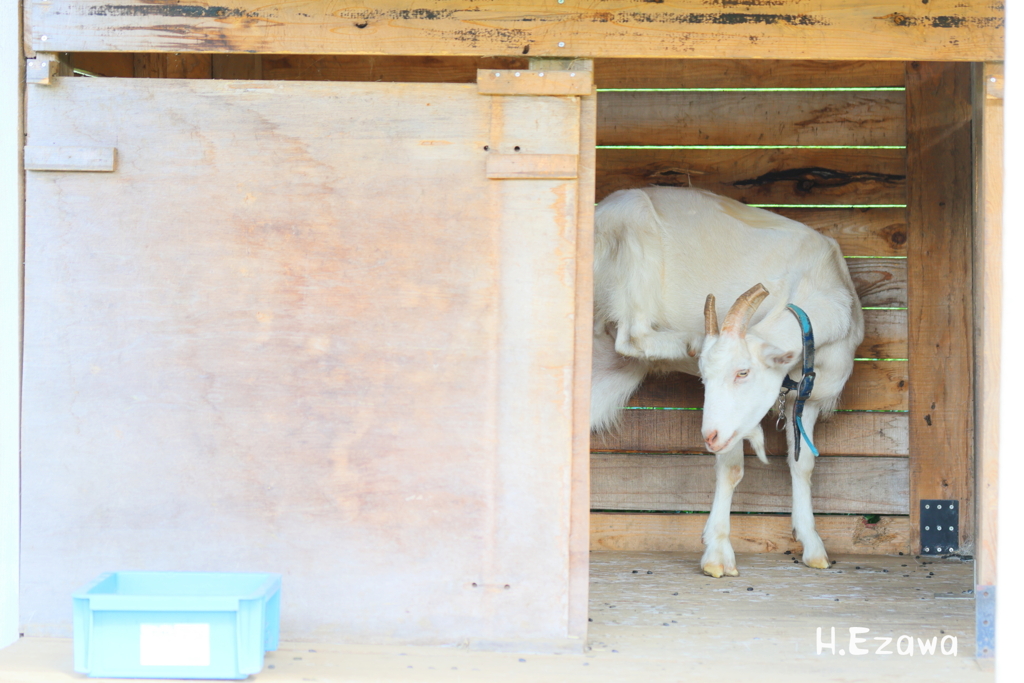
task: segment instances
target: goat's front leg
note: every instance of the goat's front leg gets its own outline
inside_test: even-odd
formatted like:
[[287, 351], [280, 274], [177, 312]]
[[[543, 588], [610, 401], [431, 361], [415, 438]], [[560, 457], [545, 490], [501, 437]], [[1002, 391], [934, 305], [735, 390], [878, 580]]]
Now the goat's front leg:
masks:
[[716, 454], [716, 487], [709, 517], [703, 533], [703, 540], [706, 546], [701, 562], [703, 573], [718, 579], [724, 575], [738, 576], [734, 552], [729, 539], [730, 533], [730, 514], [733, 491], [743, 476], [744, 467], [742, 439], [737, 439], [737, 443], [727, 449]]
[[[793, 496], [792, 523], [795, 539], [803, 545], [803, 563], [809, 567], [823, 569], [831, 566], [823, 544], [815, 528], [811, 494], [811, 478], [815, 462], [815, 457], [805, 441], [802, 440], [799, 461], [794, 461], [794, 439], [798, 438], [795, 421], [791, 421], [787, 430], [789, 445], [789, 453], [788, 460], [791, 472]], [[802, 423], [808, 438], [813, 442], [813, 428], [819, 412], [817, 405], [806, 403], [803, 412]]]

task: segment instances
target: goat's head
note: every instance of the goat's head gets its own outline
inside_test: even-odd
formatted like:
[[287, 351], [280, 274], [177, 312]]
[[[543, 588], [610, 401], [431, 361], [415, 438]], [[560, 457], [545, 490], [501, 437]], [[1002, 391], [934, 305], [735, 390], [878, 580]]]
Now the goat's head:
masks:
[[705, 387], [702, 434], [709, 451], [716, 453], [730, 447], [755, 430], [778, 396], [783, 379], [794, 361], [795, 353], [775, 347], [747, 329], [752, 317], [769, 292], [759, 283], [740, 296], [732, 306], [719, 329], [714, 295], [708, 295], [705, 307], [705, 336], [699, 362], [701, 374]]

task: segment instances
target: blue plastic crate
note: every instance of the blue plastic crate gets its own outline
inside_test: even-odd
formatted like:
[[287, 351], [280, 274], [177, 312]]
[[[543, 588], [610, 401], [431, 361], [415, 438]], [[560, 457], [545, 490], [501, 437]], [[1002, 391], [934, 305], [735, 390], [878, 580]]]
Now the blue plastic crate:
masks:
[[238, 680], [263, 670], [264, 653], [278, 648], [281, 576], [277, 574], [172, 572], [118, 572], [101, 575], [97, 580], [74, 594], [74, 655], [76, 671], [94, 677], [234, 679]]

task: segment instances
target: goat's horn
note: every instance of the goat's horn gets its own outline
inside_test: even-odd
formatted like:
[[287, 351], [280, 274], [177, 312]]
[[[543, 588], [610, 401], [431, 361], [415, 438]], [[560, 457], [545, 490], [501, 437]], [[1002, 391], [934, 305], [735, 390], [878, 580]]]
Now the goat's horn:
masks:
[[719, 336], [719, 328], [716, 307], [716, 301], [713, 294], [709, 294], [706, 300], [704, 309], [705, 327], [705, 336]]
[[768, 290], [760, 283], [759, 283], [740, 295], [727, 314], [722, 325], [722, 332], [736, 335], [741, 337], [745, 335], [747, 328], [752, 317], [762, 302], [769, 294]]

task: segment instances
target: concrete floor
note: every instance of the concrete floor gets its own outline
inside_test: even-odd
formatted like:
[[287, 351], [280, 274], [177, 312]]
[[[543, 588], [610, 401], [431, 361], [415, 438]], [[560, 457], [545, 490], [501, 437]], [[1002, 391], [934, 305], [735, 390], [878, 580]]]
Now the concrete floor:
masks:
[[[782, 554], [740, 556], [741, 577], [715, 580], [700, 574], [697, 554], [593, 552], [591, 568], [591, 616], [589, 650], [582, 654], [545, 655], [478, 652], [455, 648], [397, 647], [286, 643], [268, 656], [265, 671], [250, 679], [257, 682], [514, 681], [520, 682], [591, 681], [639, 682], [704, 680], [805, 681], [969, 682], [994, 680], [974, 659], [973, 563], [954, 559], [932, 559], [903, 556], [837, 556], [831, 570], [811, 570]], [[72, 671], [71, 640], [25, 638], [0, 653], [0, 683], [58, 683], [85, 679]], [[850, 627], [871, 629], [858, 634], [868, 654], [851, 655]], [[921, 653], [920, 643], [938, 639], [934, 654]], [[943, 637], [948, 652], [956, 638], [957, 656], [941, 654]], [[827, 647], [817, 653], [817, 627]], [[907, 637], [913, 638], [913, 656], [907, 655]], [[835, 650], [828, 647], [835, 627]]]

